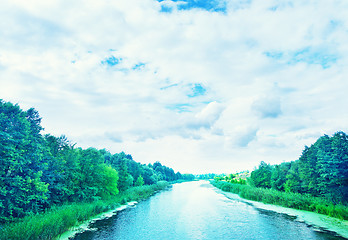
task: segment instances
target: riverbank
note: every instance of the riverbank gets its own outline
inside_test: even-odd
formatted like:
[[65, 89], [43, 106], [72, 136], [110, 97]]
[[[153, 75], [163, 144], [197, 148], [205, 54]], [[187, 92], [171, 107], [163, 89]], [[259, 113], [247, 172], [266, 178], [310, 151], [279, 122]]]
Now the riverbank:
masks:
[[72, 233], [87, 228], [90, 221], [100, 218], [104, 218], [126, 208], [128, 202], [133, 202], [148, 198], [155, 193], [168, 187], [169, 183], [163, 181], [153, 185], [146, 185], [139, 187], [135, 187], [131, 188], [109, 200], [99, 201], [88, 203], [74, 203], [52, 208], [44, 213], [42, 213], [26, 217], [17, 222], [12, 223], [2, 226], [0, 233], [0, 239], [16, 240], [31, 239], [40, 239], [45, 240], [56, 239], [63, 235], [67, 236]]
[[304, 194], [288, 192], [284, 192], [272, 189], [259, 188], [246, 185], [236, 184], [224, 181], [211, 181], [211, 184], [220, 189], [224, 191], [235, 193], [241, 197], [245, 199], [261, 202], [268, 204], [278, 205], [283, 207], [290, 208], [318, 213], [330, 216], [336, 218], [344, 220], [348, 220], [348, 206], [344, 205], [337, 204], [333, 204], [332, 202], [325, 199]]
[[104, 219], [109, 218], [115, 215], [120, 211], [127, 209], [128, 207], [136, 205], [139, 202], [135, 201], [132, 201], [117, 208], [100, 214], [95, 216], [91, 219], [87, 220], [79, 225], [73, 227], [69, 230], [65, 232], [61, 235], [56, 238], [56, 240], [68, 240], [72, 238], [77, 234], [91, 229], [90, 226], [93, 222]]
[[296, 218], [295, 221], [304, 222], [307, 224], [312, 226], [319, 231], [321, 231], [321, 229], [337, 233], [338, 235], [348, 239], [348, 221], [335, 218], [325, 215], [317, 213], [301, 210], [274, 205], [246, 199], [240, 197], [238, 194], [221, 190], [222, 189], [215, 188], [215, 191], [226, 196], [227, 198], [247, 203], [252, 205], [258, 209], [262, 209], [292, 216]]

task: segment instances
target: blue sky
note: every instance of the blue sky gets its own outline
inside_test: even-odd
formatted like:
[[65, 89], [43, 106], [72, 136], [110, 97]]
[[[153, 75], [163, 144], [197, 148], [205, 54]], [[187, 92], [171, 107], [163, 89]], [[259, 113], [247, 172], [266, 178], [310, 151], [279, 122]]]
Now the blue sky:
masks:
[[23, 108], [35, 107], [42, 115], [44, 131], [58, 136], [64, 134], [79, 146], [105, 148], [114, 153], [124, 151], [133, 155], [135, 160], [144, 163], [159, 161], [182, 172], [235, 172], [254, 168], [261, 161], [272, 163], [295, 160], [299, 157], [305, 145], [310, 145], [323, 134], [331, 134], [341, 130], [347, 132], [348, 113], [346, 109], [348, 84], [348, 30], [348, 1], [280, 1], [276, 0], [258, 1], [247, 0], [183, 1], [132, 0], [126, 1], [67, 1], [15, 0], [0, 2], [0, 98], [19, 104]]
[[167, 12], [171, 13], [174, 10], [188, 10], [199, 9], [208, 11], [213, 12], [226, 12], [226, 1], [222, 0], [215, 0], [211, 1], [201, 0], [183, 0], [185, 1], [179, 0], [174, 0], [170, 1], [158, 0], [158, 2], [162, 3], [161, 8], [161, 12]]
[[302, 62], [311, 65], [319, 65], [323, 68], [329, 68], [336, 63], [336, 62], [340, 57], [339, 53], [330, 52], [330, 50], [323, 48], [316, 49], [310, 46], [308, 47], [304, 47], [303, 49], [299, 49], [295, 51], [287, 52], [265, 52], [265, 55], [273, 60], [286, 65], [295, 65]]

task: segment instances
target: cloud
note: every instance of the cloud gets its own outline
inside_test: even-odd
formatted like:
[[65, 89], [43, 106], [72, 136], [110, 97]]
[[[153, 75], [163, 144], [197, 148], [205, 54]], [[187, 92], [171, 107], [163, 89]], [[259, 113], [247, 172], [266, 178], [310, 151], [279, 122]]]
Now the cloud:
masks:
[[262, 160], [273, 163], [297, 159], [304, 145], [311, 145], [320, 134], [331, 134], [338, 130], [347, 131], [348, 114], [341, 110], [346, 108], [348, 83], [346, 79], [348, 59], [348, 20], [345, 10], [348, 6], [345, 1], [320, 2], [286, 1], [184, 1], [133, 0], [127, 1], [32, 1], [16, 0], [0, 2], [0, 95], [4, 100], [19, 103], [22, 108], [34, 107], [42, 114], [45, 131], [56, 135], [65, 134], [73, 141], [84, 147], [92, 146], [109, 149], [113, 152], [126, 151], [136, 156], [136, 160], [146, 162], [158, 160], [181, 171], [196, 171], [198, 166], [203, 166], [198, 171], [212, 170], [229, 171], [251, 169]]
[[232, 143], [239, 147], [245, 148], [246, 147], [254, 140], [256, 139], [258, 129], [254, 127], [250, 126], [245, 126], [241, 127], [241, 126], [237, 128], [236, 127], [232, 140], [231, 138]]
[[198, 125], [199, 126], [207, 128], [211, 128], [216, 121], [220, 118], [220, 116], [225, 108], [222, 104], [215, 101], [213, 102], [211, 102], [204, 108], [198, 113], [195, 116], [195, 120]]
[[251, 107], [253, 111], [254, 111], [262, 118], [275, 118], [282, 114], [281, 107], [280, 98], [268, 97], [262, 97], [264, 98], [260, 98], [254, 101]]

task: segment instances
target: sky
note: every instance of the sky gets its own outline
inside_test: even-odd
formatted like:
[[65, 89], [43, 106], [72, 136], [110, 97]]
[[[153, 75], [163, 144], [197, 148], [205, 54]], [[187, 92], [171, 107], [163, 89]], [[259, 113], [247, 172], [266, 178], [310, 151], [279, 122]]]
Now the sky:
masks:
[[233, 173], [245, 170], [252, 170], [262, 161], [272, 164], [297, 160], [305, 146], [309, 146], [324, 134], [331, 135], [338, 131], [348, 132], [348, 1], [344, 0], [207, 0], [126, 0], [73, 0], [13, 0], [0, 2], [0, 99], [18, 104], [24, 110], [33, 107], [40, 112], [44, 132], [57, 136], [64, 134], [72, 142], [83, 148], [94, 147], [116, 153], [123, 151], [133, 156], [134, 160], [145, 164], [159, 161], [163, 164], [183, 173]]

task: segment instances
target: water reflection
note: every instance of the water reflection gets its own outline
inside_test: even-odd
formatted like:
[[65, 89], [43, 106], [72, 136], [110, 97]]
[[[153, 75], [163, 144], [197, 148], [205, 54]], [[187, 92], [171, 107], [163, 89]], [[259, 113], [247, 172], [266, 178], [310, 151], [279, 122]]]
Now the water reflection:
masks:
[[211, 185], [204, 181], [192, 182], [173, 185], [171, 189], [162, 192], [145, 201], [139, 203], [136, 207], [124, 210], [111, 218], [98, 221], [91, 226], [99, 230], [95, 231], [88, 231], [78, 235], [73, 239], [77, 240], [96, 239], [121, 239], [125, 240], [144, 239], [159, 240], [168, 239], [192, 239], [196, 240], [211, 239], [270, 239], [274, 240], [279, 239], [320, 239], [324, 240], [331, 239], [344, 239], [327, 232], [319, 232], [304, 223], [294, 221], [294, 218], [290, 216], [256, 208], [251, 205], [240, 201], [228, 199], [224, 195], [217, 193]]

